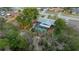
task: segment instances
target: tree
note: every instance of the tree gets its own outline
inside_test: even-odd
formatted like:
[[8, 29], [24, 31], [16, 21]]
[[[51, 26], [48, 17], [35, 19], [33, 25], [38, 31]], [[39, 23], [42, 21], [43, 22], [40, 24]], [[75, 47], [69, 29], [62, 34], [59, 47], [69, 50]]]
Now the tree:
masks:
[[18, 42], [18, 46], [17, 50], [21, 50], [19, 51], [23, 50], [21, 51], [28, 50], [29, 50], [29, 45], [28, 40], [23, 37], [19, 35], [18, 36], [17, 38]]
[[3, 31], [4, 29], [5, 19], [1, 17], [0, 18], [0, 30]]
[[23, 13], [26, 17], [31, 19], [32, 20], [37, 19], [37, 18], [39, 14], [37, 9], [35, 8], [25, 8], [23, 11]]
[[5, 50], [8, 45], [8, 39], [6, 38], [2, 39], [0, 39], [0, 50]]
[[4, 30], [5, 23], [5, 19], [2, 17], [0, 17], [0, 38], [1, 38], [5, 37]]
[[71, 13], [72, 13], [71, 7], [64, 7], [64, 12]]
[[[55, 23], [55, 28], [53, 29], [55, 29], [54, 33], [55, 33], [54, 37], [55, 35], [54, 40], [55, 38], [57, 42], [65, 48], [61, 49], [67, 51], [79, 50], [79, 42], [78, 44], [79, 40], [79, 33], [77, 32], [72, 28], [68, 27], [62, 19], [58, 19]], [[59, 50], [58, 48], [57, 50]], [[62, 45], [62, 43], [63, 43], [63, 44]]]
[[66, 24], [64, 20], [60, 18], [56, 20], [55, 23], [54, 27], [55, 31], [55, 34], [60, 34], [62, 32], [64, 32], [62, 31], [66, 28]]
[[4, 38], [7, 38], [9, 46], [11, 50], [28, 50], [29, 45], [27, 39], [23, 38], [25, 37], [20, 36], [20, 34], [19, 30], [16, 29], [16, 27], [11, 25], [12, 24], [8, 24], [4, 27], [6, 27], [5, 30], [6, 37]]
[[78, 44], [79, 40], [79, 32], [75, 31], [73, 28], [69, 27], [68, 27], [65, 32], [67, 33], [65, 33], [66, 35], [65, 36], [67, 37], [64, 37], [65, 43], [65, 45], [64, 48], [65, 46], [64, 50], [77, 51], [79, 50], [79, 42]]
[[5, 29], [6, 38], [7, 38], [9, 43], [9, 47], [12, 49], [16, 49], [17, 48], [18, 40], [16, 40], [16, 36], [17, 37], [19, 33], [16, 29], [16, 28], [11, 25], [12, 24], [7, 24], [6, 29], [5, 27], [6, 31]]
[[18, 18], [16, 18], [19, 24], [22, 29], [26, 29], [24, 28], [29, 25], [30, 23], [31, 25], [31, 20], [22, 15], [18, 16], [16, 17]]
[[38, 12], [36, 8], [25, 8], [20, 16], [19, 15], [16, 19], [21, 26], [19, 27], [23, 27], [21, 28], [25, 29], [29, 27], [32, 26], [32, 20], [35, 20], [37, 18], [38, 14]]

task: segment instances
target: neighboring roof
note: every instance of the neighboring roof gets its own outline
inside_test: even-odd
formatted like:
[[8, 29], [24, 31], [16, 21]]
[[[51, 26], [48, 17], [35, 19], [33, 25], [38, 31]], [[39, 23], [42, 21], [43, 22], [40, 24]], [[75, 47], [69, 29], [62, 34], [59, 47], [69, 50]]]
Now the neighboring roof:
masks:
[[72, 8], [72, 11], [78, 13], [79, 13], [79, 8], [74, 8], [76, 7]]
[[48, 19], [42, 18], [37, 20], [39, 21], [37, 22], [40, 22], [40, 26], [47, 27], [45, 28], [50, 28], [51, 25], [54, 25], [55, 20], [51, 19]]

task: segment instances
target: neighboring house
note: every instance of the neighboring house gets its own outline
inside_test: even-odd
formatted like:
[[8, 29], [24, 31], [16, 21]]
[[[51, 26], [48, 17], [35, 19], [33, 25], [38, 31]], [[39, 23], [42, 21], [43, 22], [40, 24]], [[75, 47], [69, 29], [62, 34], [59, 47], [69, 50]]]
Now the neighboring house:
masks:
[[40, 14], [46, 13], [48, 10], [48, 8], [44, 7], [40, 8], [37, 8], [37, 10], [38, 10]]
[[6, 14], [6, 12], [4, 11], [0, 11], [0, 16], [5, 16]]
[[72, 8], [72, 14], [79, 14], [79, 8], [74, 8], [76, 7]]
[[35, 22], [35, 25], [33, 27], [35, 31], [42, 32], [47, 32], [48, 30], [49, 29], [50, 29], [52, 25], [54, 25], [55, 20], [51, 19], [41, 18], [42, 19], [38, 19], [37, 22], [36, 24]]
[[58, 12], [61, 12], [65, 9], [58, 7], [52, 7], [47, 10], [50, 12], [56, 12], [54, 13]]

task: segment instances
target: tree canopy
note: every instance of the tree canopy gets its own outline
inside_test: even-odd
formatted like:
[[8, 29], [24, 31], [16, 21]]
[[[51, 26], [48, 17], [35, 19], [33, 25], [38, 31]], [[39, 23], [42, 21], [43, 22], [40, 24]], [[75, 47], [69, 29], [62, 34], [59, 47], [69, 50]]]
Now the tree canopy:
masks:
[[56, 20], [55, 23], [54, 27], [55, 29], [55, 34], [59, 34], [66, 28], [66, 24], [64, 20], [60, 18]]
[[24, 29], [24, 28], [29, 26], [29, 28], [32, 24], [32, 20], [35, 20], [37, 18], [38, 14], [38, 10], [35, 8], [25, 8], [22, 12], [22, 13], [19, 17], [18, 15], [16, 19], [23, 29]]
[[37, 9], [35, 8], [25, 8], [23, 11], [23, 13], [26, 17], [31, 19], [32, 20], [36, 19], [39, 14]]
[[5, 19], [1, 17], [0, 18], [0, 30], [2, 31], [4, 29]]

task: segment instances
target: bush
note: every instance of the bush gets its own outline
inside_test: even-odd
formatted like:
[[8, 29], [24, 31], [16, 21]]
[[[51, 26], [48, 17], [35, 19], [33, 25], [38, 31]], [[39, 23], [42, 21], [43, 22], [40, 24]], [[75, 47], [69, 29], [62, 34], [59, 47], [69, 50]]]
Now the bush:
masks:
[[8, 39], [6, 38], [4, 39], [0, 39], [0, 48], [1, 50], [5, 49], [6, 46], [7, 48], [8, 44]]

